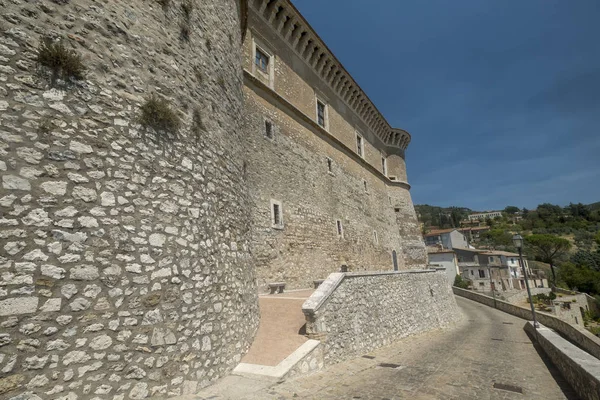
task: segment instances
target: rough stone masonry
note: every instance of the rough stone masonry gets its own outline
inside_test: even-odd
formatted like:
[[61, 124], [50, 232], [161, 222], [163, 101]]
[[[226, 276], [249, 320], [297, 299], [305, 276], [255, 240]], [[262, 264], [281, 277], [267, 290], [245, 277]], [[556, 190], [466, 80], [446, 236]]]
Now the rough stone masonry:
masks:
[[[258, 323], [256, 286], [249, 254], [248, 197], [242, 176], [241, 138], [242, 88], [240, 6], [236, 0], [183, 2], [179, 1], [0, 0], [0, 399], [24, 400], [51, 399], [126, 399], [161, 398], [193, 392], [225, 374], [236, 365], [248, 347]], [[80, 55], [86, 70], [86, 78], [51, 87], [47, 72], [35, 62], [43, 38], [62, 42], [68, 50]], [[159, 143], [138, 123], [140, 107], [152, 93], [164, 98], [182, 121], [177, 139]]]

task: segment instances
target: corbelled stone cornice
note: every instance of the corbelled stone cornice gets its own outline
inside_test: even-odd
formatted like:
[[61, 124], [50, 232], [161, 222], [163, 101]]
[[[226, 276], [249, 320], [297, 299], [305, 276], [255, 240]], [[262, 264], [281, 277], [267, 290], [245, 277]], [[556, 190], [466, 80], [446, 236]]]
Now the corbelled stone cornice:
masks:
[[388, 153], [400, 153], [402, 157], [411, 139], [411, 135], [405, 130], [391, 127], [387, 121], [372, 102], [314, 30], [289, 0], [250, 0], [250, 10], [255, 13], [285, 41], [313, 70], [363, 121], [369, 128], [383, 143]]

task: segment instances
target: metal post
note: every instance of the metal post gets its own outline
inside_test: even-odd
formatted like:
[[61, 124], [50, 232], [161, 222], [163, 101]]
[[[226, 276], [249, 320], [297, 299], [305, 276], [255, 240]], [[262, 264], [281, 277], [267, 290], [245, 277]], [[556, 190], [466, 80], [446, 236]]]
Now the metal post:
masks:
[[488, 264], [488, 272], [490, 279], [490, 286], [492, 293], [492, 294], [494, 301], [494, 307], [497, 308], [496, 304], [495, 291], [495, 286], [492, 281], [491, 269], [490, 268]]
[[535, 329], [539, 328], [537, 321], [535, 310], [528, 281], [528, 277], [524, 262], [522, 256], [522, 248], [520, 247], [518, 248], [519, 254], [519, 258], [522, 268], [525, 279], [526, 286], [528, 294], [528, 296], [531, 308], [534, 326]]

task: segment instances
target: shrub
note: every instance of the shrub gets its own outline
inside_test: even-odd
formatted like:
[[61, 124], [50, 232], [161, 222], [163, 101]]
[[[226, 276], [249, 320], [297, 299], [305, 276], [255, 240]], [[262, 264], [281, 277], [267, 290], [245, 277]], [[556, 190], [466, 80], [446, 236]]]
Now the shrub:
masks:
[[157, 141], [160, 142], [164, 139], [174, 139], [178, 137], [179, 130], [181, 122], [176, 112], [171, 109], [168, 102], [154, 94], [151, 94], [140, 109], [139, 122], [142, 127], [147, 129], [150, 128], [155, 131]]
[[51, 118], [47, 117], [43, 117], [39, 122], [38, 127], [38, 133], [42, 134], [43, 135], [47, 135], [53, 131], [54, 125]]
[[469, 285], [470, 285], [469, 280], [465, 279], [460, 275], [456, 275], [454, 283], [454, 286], [464, 289], [468, 289]]
[[66, 48], [63, 42], [53, 42], [50, 38], [45, 38], [40, 44], [36, 60], [38, 66], [48, 68], [51, 72], [51, 81], [53, 84], [59, 79], [66, 81], [73, 79], [81, 80], [85, 78], [85, 74], [86, 68], [82, 62], [81, 56], [74, 51]]
[[600, 326], [595, 326], [587, 328], [590, 332], [596, 336], [600, 337]]

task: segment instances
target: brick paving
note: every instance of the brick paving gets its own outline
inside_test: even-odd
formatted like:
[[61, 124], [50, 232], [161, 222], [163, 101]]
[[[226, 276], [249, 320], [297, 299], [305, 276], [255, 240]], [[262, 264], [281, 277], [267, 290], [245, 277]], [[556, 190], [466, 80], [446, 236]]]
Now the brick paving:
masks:
[[260, 323], [258, 331], [250, 350], [241, 361], [245, 363], [275, 366], [308, 340], [305, 336], [298, 333], [305, 323], [305, 318], [302, 312], [302, 303], [315, 291], [312, 289], [299, 291], [293, 291], [271, 295], [263, 295], [259, 296], [260, 316]]
[[[466, 318], [452, 329], [432, 332], [408, 338], [369, 354], [372, 358], [359, 358], [332, 366], [321, 372], [281, 383], [265, 382], [232, 376], [188, 399], [247, 399], [252, 400], [317, 399], [321, 400], [346, 399], [524, 399], [529, 400], [578, 399], [552, 366], [547, 365], [522, 329], [526, 321], [463, 298], [456, 299]], [[523, 394], [493, 388], [494, 383], [509, 385], [521, 388]], [[381, 367], [382, 363], [397, 364], [397, 368]]]

